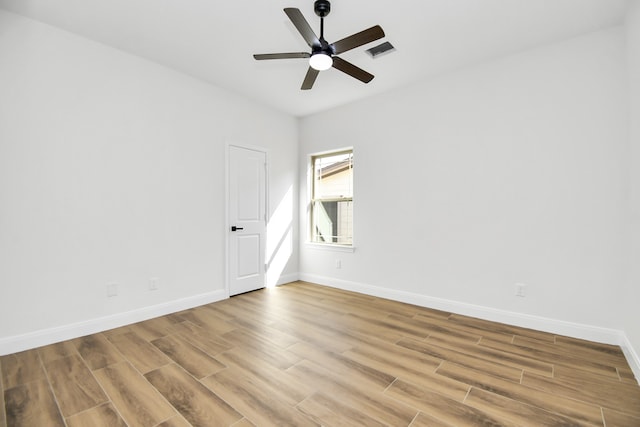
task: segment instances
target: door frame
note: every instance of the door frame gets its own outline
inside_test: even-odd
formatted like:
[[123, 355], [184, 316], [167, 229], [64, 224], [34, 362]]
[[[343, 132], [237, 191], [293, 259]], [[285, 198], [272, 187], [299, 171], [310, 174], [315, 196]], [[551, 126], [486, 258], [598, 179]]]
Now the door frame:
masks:
[[[225, 263], [224, 267], [225, 285], [225, 290], [226, 298], [230, 298], [230, 273], [229, 269], [230, 257], [230, 230], [231, 226], [229, 213], [230, 205], [230, 174], [231, 170], [230, 163], [230, 149], [233, 147], [264, 153], [265, 157], [265, 204], [264, 208], [265, 216], [264, 220], [265, 224], [265, 242], [267, 238], [267, 229], [269, 213], [269, 170], [270, 166], [269, 159], [269, 150], [264, 147], [230, 141], [226, 141], [225, 148], [225, 222], [224, 226], [225, 246]], [[264, 258], [262, 261], [265, 271], [264, 278], [266, 287], [267, 269], [266, 261]]]

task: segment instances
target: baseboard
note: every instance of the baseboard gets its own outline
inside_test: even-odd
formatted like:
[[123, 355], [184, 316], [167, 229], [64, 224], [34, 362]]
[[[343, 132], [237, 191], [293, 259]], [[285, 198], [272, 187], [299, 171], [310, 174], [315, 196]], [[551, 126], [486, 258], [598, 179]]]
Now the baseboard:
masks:
[[631, 368], [637, 381], [640, 385], [640, 358], [638, 354], [633, 347], [631, 343], [625, 333], [622, 333], [622, 340], [624, 342], [620, 345]]
[[0, 355], [5, 355], [75, 338], [115, 328], [183, 310], [219, 301], [228, 298], [224, 289], [203, 294], [125, 312], [88, 320], [72, 324], [37, 331], [25, 334], [0, 338]]
[[[403, 291], [336, 279], [317, 275], [301, 273], [300, 280], [351, 291], [416, 305], [512, 325], [596, 342], [624, 346], [623, 332], [617, 330], [553, 319], [470, 304]], [[631, 348], [627, 340], [627, 346]]]

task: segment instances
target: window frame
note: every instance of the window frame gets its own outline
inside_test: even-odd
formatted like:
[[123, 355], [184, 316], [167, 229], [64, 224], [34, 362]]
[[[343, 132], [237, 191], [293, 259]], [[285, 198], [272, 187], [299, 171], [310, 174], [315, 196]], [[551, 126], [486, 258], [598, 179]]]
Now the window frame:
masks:
[[[354, 196], [353, 185], [350, 197], [334, 198], [336, 197], [326, 198], [315, 198], [315, 162], [318, 158], [335, 156], [343, 154], [351, 154], [351, 173], [353, 179], [353, 166], [355, 155], [354, 147], [346, 147], [338, 149], [314, 153], [308, 155], [308, 206], [307, 219], [308, 223], [307, 232], [307, 246], [317, 249], [332, 250], [344, 252], [353, 252], [355, 248], [354, 232], [353, 228], [355, 212]], [[346, 244], [344, 243], [326, 242], [314, 241], [314, 206], [317, 201], [336, 202], [351, 202], [352, 209], [351, 222], [351, 243]]]

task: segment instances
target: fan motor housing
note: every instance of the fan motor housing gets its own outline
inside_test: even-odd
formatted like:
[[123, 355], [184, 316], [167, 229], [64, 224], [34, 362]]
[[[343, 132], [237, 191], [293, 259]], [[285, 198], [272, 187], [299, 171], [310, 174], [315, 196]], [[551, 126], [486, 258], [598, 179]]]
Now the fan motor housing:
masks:
[[314, 10], [316, 14], [322, 18], [327, 16], [330, 12], [331, 6], [330, 7], [330, 2], [327, 0], [316, 0], [314, 4]]

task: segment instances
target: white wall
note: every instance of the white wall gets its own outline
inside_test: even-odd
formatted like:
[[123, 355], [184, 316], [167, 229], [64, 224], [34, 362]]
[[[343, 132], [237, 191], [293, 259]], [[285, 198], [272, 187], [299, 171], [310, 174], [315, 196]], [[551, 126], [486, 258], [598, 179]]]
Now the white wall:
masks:
[[[228, 142], [261, 146], [270, 150], [270, 213], [274, 213], [287, 193], [292, 194], [288, 215], [297, 225], [297, 123], [294, 118], [262, 107], [233, 94], [146, 61], [62, 31], [0, 11], [0, 244], [0, 345], [0, 353], [17, 349], [11, 344], [23, 334], [45, 340], [38, 332], [120, 315], [182, 300], [196, 301], [224, 297], [225, 245], [225, 149]], [[297, 247], [282, 274], [297, 273]], [[106, 298], [107, 282], [119, 283], [119, 297]], [[160, 278], [160, 289], [150, 293], [147, 280], [152, 277]]]
[[[636, 350], [636, 357], [640, 365], [640, 223], [640, 2], [631, 2], [631, 7], [627, 17], [626, 25], [627, 44], [630, 84], [630, 138], [629, 173], [630, 207], [630, 231], [628, 235], [630, 240], [629, 277], [625, 299], [627, 305], [624, 329], [631, 343]], [[636, 377], [640, 378], [640, 371]]]
[[[435, 298], [499, 310], [601, 328], [622, 329], [623, 321], [618, 309], [626, 275], [626, 168], [628, 117], [624, 29], [613, 28], [469, 68], [361, 102], [305, 118], [301, 123], [300, 170], [304, 170], [309, 153], [353, 145], [355, 150], [354, 167], [354, 254], [317, 250], [301, 244], [301, 277], [349, 288], [377, 290], [379, 294]], [[516, 282], [527, 283], [525, 299], [513, 296]], [[301, 177], [301, 200], [306, 200], [305, 176]], [[342, 260], [342, 269], [335, 269], [336, 259]], [[303, 208], [301, 227], [307, 227]]]

